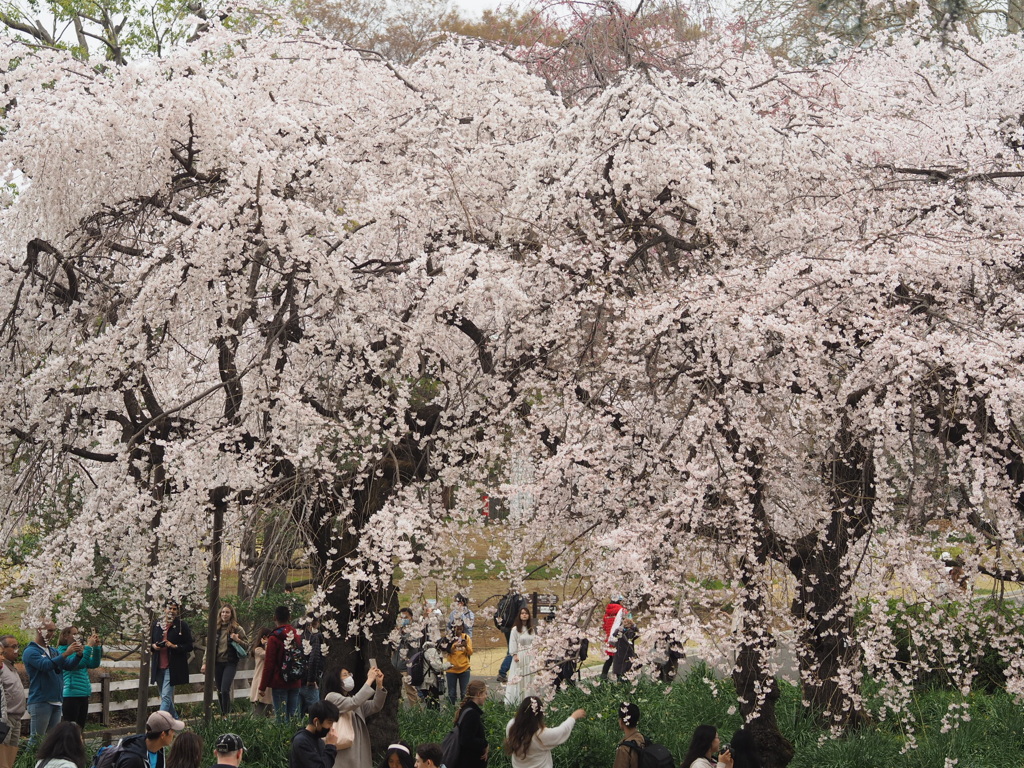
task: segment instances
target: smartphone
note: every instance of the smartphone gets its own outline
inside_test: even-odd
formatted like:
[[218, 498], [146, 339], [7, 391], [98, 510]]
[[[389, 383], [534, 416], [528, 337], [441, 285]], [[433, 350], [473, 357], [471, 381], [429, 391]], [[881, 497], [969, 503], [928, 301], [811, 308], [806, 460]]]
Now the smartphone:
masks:
[[369, 660], [369, 664], [370, 668], [375, 668], [377, 667], [377, 663], [375, 658], [370, 658]]

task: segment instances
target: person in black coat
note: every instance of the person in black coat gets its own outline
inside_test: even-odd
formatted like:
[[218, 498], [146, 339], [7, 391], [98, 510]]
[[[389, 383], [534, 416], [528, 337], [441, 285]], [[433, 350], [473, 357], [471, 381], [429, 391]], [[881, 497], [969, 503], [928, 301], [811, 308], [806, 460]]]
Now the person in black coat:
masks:
[[165, 605], [165, 617], [153, 624], [151, 631], [151, 649], [152, 653], [151, 674], [151, 682], [159, 688], [161, 696], [161, 710], [168, 712], [174, 719], [178, 717], [173, 701], [174, 686], [189, 683], [188, 660], [194, 646], [192, 633], [187, 623], [180, 619], [178, 604], [173, 600], [168, 600]]
[[489, 750], [483, 718], [482, 707], [488, 696], [487, 684], [481, 680], [472, 680], [468, 685], [466, 695], [455, 717], [459, 733], [459, 755], [454, 765], [445, 768], [485, 768], [489, 755]]

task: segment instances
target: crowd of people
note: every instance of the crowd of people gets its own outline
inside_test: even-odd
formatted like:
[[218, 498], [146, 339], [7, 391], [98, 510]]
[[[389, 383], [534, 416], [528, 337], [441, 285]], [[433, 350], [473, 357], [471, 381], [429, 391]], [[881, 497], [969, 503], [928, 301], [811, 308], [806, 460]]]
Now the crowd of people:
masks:
[[[258, 627], [251, 645], [232, 605], [220, 608], [212, 645], [206, 652], [203, 671], [212, 663], [221, 713], [232, 711], [234, 678], [240, 661], [251, 655], [255, 667], [249, 696], [255, 715], [286, 721], [302, 716], [309, 720], [292, 740], [290, 768], [371, 768], [372, 759], [368, 720], [382, 709], [387, 697], [383, 672], [372, 662], [365, 682], [357, 691], [353, 675], [346, 669], [326, 674], [320, 623], [310, 616], [299, 631], [292, 625], [289, 607], [279, 606], [274, 613], [274, 627]], [[402, 675], [402, 699], [409, 704], [438, 710], [443, 695], [457, 710], [446, 745], [424, 744], [415, 749], [403, 742], [390, 745], [383, 768], [484, 768], [490, 755], [482, 708], [489, 694], [485, 681], [471, 678], [472, 638], [476, 617], [464, 595], [458, 594], [446, 619], [434, 601], [428, 601], [418, 622], [411, 608], [399, 609], [392, 662]], [[85, 639], [75, 625], [62, 630], [54, 648], [57, 627], [47, 620], [21, 656], [30, 680], [27, 695], [13, 666], [19, 651], [15, 636], [1, 636], [0, 721], [0, 768], [14, 768], [22, 714], [29, 711], [31, 742], [45, 738], [37, 754], [37, 768], [85, 768], [82, 739], [91, 688], [87, 671], [99, 665], [104, 650], [95, 629]], [[124, 739], [98, 768], [199, 768], [204, 756], [198, 735], [184, 731], [174, 703], [174, 688], [188, 681], [188, 657], [195, 648], [191, 628], [180, 618], [180, 606], [170, 599], [151, 628], [152, 682], [160, 692], [160, 709], [149, 717], [146, 733]], [[519, 708], [507, 726], [504, 747], [514, 768], [551, 768], [551, 750], [568, 740], [584, 710], [573, 712], [564, 722], [548, 728], [534, 682], [539, 666], [552, 662], [535, 657], [536, 618], [524, 596], [511, 592], [500, 601], [494, 621], [507, 640], [507, 653], [498, 672], [505, 703]], [[681, 768], [722, 768], [759, 766], [743, 729], [724, 747], [713, 725], [698, 726]], [[606, 659], [601, 677], [626, 675], [630, 668], [638, 629], [620, 597], [607, 605], [602, 627]], [[636, 704], [626, 702], [619, 709], [619, 723], [623, 736], [615, 755], [613, 768], [640, 768], [651, 763], [640, 759], [649, 746], [639, 730], [640, 712]], [[244, 749], [239, 735], [223, 734], [213, 748], [218, 765], [239, 765]], [[572, 672], [587, 653], [587, 639], [579, 637], [562, 662], [554, 684], [571, 681]], [[670, 673], [659, 667], [658, 676], [672, 675], [682, 653], [666, 639]]]

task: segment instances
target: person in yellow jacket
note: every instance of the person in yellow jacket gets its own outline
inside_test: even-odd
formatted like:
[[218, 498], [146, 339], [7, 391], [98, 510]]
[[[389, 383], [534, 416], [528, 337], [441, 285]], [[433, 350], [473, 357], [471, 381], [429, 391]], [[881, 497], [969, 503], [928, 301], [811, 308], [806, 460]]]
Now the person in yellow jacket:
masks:
[[459, 701], [465, 698], [471, 676], [470, 665], [470, 658], [473, 652], [471, 638], [466, 634], [462, 618], [456, 618], [452, 625], [450, 637], [447, 642], [448, 648], [446, 658], [451, 667], [446, 671], [446, 679], [448, 699], [453, 706]]

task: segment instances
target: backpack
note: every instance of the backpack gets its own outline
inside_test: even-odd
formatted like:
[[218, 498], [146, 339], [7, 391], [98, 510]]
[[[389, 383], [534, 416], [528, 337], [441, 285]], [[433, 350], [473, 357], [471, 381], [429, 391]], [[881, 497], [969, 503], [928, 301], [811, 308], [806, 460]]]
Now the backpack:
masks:
[[511, 591], [504, 596], [498, 602], [494, 618], [495, 625], [500, 629], [507, 628], [514, 625], [520, 608], [525, 601], [522, 595]]
[[633, 741], [620, 741], [619, 746], [627, 746], [639, 754], [639, 768], [675, 768], [676, 764], [672, 755], [666, 747], [648, 740], [642, 748]]
[[423, 650], [419, 650], [409, 658], [407, 665], [407, 671], [410, 677], [411, 684], [416, 688], [422, 687], [425, 676], [425, 671], [424, 667], [425, 659]]
[[283, 654], [279, 669], [282, 680], [286, 683], [301, 682], [305, 676], [307, 665], [307, 658], [303, 648], [301, 638], [294, 634], [289, 635], [286, 631], [275, 630], [283, 645]]
[[442, 765], [446, 768], [454, 768], [457, 764], [460, 757], [461, 746], [460, 739], [459, 726], [468, 709], [463, 709], [457, 722], [445, 737], [441, 744], [442, 756]]
[[117, 744], [109, 745], [101, 747], [94, 756], [91, 764], [92, 768], [114, 768], [122, 754], [124, 754], [124, 744], [123, 740], [119, 740]]

